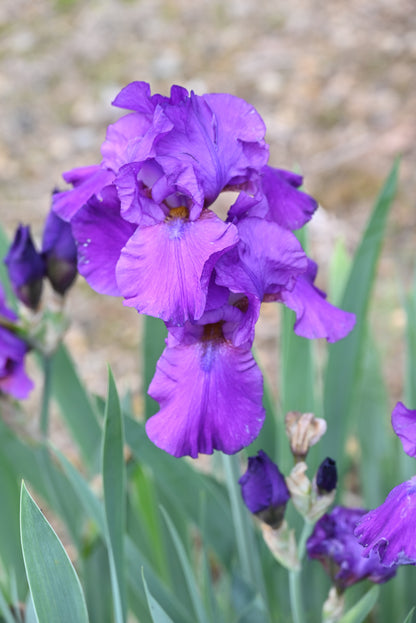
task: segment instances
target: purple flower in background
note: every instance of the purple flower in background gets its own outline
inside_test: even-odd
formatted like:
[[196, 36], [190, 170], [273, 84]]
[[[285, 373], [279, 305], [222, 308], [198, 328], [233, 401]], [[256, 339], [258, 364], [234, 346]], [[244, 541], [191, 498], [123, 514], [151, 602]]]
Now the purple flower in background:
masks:
[[8, 270], [10, 280], [14, 291], [18, 299], [31, 309], [36, 310], [39, 304], [42, 292], [43, 278], [45, 274], [45, 265], [42, 256], [37, 251], [32, 240], [29, 226], [24, 226], [20, 225], [16, 231], [15, 237], [4, 260]]
[[391, 420], [394, 431], [399, 438], [402, 444], [405, 453], [412, 457], [416, 457], [416, 410], [408, 409], [402, 402], [398, 402], [392, 412]]
[[362, 549], [354, 536], [354, 529], [360, 519], [365, 515], [366, 511], [362, 509], [351, 508], [336, 506], [329, 514], [325, 514], [316, 524], [313, 532], [307, 542], [307, 551], [309, 558], [319, 560], [322, 564], [339, 590], [343, 591], [348, 587], [366, 578], [375, 583], [381, 583], [385, 582], [395, 575], [397, 569], [393, 568], [388, 569], [381, 564], [377, 555], [373, 553], [367, 558], [363, 558]]
[[[363, 547], [363, 556], [377, 555], [381, 563], [387, 567], [405, 564], [416, 564], [416, 542], [415, 538], [416, 510], [416, 475], [409, 480], [395, 487], [388, 495], [385, 501], [379, 507], [368, 512], [357, 525], [355, 532], [358, 541]], [[416, 411], [407, 409], [403, 403], [398, 402], [392, 412], [392, 426], [402, 443], [404, 451], [410, 456], [415, 456], [416, 431], [415, 426]]]
[[355, 535], [363, 548], [363, 556], [376, 556], [382, 565], [389, 567], [396, 565], [411, 564], [416, 564], [416, 541], [415, 536], [416, 514], [416, 476], [397, 486], [391, 491], [382, 505], [363, 516], [355, 529]]
[[245, 504], [250, 511], [258, 516], [263, 521], [276, 528], [281, 524], [290, 494], [284, 477], [279, 470], [277, 465], [272, 461], [264, 451], [260, 450], [256, 457], [248, 457], [248, 468], [244, 475], [238, 480], [241, 487], [241, 493]]
[[0, 392], [6, 393], [11, 395], [18, 399], [26, 398], [33, 387], [33, 383], [28, 377], [24, 369], [24, 358], [28, 350], [27, 344], [13, 333], [9, 324], [16, 320], [16, 316], [6, 305], [4, 294], [2, 287], [0, 285]]
[[49, 279], [54, 290], [63, 296], [68, 288], [71, 286], [77, 274], [77, 248], [71, 230], [70, 224], [64, 221], [51, 210], [47, 217], [43, 234], [42, 247], [42, 254], [45, 264], [46, 275]]

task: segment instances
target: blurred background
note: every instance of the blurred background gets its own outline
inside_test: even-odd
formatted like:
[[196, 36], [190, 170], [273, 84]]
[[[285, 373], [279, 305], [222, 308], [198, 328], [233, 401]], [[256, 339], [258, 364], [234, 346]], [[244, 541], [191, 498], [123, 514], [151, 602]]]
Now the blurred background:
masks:
[[[120, 89], [132, 80], [148, 80], [154, 92], [167, 94], [173, 82], [199, 92], [230, 92], [254, 104], [266, 122], [272, 165], [302, 172], [306, 189], [322, 204], [310, 228], [311, 255], [322, 265], [320, 285], [327, 289], [327, 265], [337, 241], [342, 238], [349, 252], [355, 248], [377, 194], [397, 153], [402, 155], [400, 190], [393, 210], [381, 264], [373, 315], [392, 399], [400, 398], [403, 380], [401, 368], [403, 316], [399, 299], [413, 273], [416, 217], [416, 12], [413, 0], [334, 0], [327, 2], [320, 0], [101, 0], [2, 0], [0, 7], [0, 219], [10, 236], [19, 222], [31, 224], [35, 237], [40, 238], [53, 187], [64, 187], [60, 173], [74, 167], [98, 163], [107, 125], [123, 114], [109, 104]], [[122, 308], [122, 302], [97, 295], [79, 278], [76, 287], [66, 302], [73, 321], [67, 340], [91, 391], [105, 392], [107, 361], [111, 363], [119, 387], [140, 390], [138, 346], [141, 319], [134, 310]], [[278, 312], [274, 306], [268, 307], [258, 328], [257, 346], [267, 373], [273, 378]]]

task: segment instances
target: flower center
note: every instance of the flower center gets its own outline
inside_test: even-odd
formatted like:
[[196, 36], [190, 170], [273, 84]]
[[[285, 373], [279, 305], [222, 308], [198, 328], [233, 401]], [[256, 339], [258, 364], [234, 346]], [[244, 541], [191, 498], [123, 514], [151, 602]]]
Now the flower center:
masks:
[[222, 327], [223, 321], [204, 325], [201, 341], [205, 342], [222, 341], [224, 340], [224, 337]]
[[185, 206], [178, 206], [180, 207], [170, 208], [169, 213], [167, 217], [169, 220], [172, 219], [185, 219], [189, 218], [189, 211], [187, 207]]

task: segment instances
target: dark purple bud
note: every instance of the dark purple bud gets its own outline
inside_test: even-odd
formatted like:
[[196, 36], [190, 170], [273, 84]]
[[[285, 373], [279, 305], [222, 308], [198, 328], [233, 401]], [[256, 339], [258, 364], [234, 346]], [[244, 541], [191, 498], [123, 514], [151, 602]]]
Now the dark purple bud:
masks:
[[239, 480], [242, 495], [244, 502], [249, 510], [274, 528], [278, 528], [282, 521], [287, 503], [290, 497], [289, 491], [284, 478], [274, 462], [261, 449], [256, 457], [249, 457], [247, 471]]
[[43, 235], [42, 248], [42, 254], [45, 261], [47, 278], [48, 277], [54, 290], [63, 296], [68, 288], [71, 286], [77, 274], [77, 248], [72, 233], [70, 224], [64, 221], [51, 210], [47, 218]]
[[337, 472], [336, 463], [332, 458], [327, 457], [320, 465], [317, 471], [316, 477], [316, 481], [317, 487], [320, 492], [329, 493], [335, 489], [337, 484]]
[[45, 271], [45, 266], [42, 256], [37, 251], [32, 240], [29, 226], [25, 226], [19, 225], [8, 253], [4, 260], [7, 267], [12, 287], [18, 299], [31, 309], [36, 310], [40, 301], [42, 290], [42, 284]]

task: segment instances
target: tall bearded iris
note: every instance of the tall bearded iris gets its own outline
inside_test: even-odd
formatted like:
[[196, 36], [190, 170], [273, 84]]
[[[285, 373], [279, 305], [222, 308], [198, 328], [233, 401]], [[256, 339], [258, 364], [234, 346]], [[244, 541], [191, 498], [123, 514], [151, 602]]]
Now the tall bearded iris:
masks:
[[[70, 224], [77, 243], [79, 271], [99, 293], [124, 297], [124, 304], [164, 320], [169, 330], [166, 348], [159, 361], [148, 393], [160, 403], [160, 411], [147, 422], [147, 434], [157, 445], [176, 456], [210, 453], [216, 448], [230, 454], [249, 444], [257, 435], [265, 418], [262, 403], [262, 377], [250, 351], [262, 301], [280, 301], [295, 310], [297, 317], [296, 331], [307, 337], [325, 337], [331, 342], [348, 334], [354, 323], [354, 317], [329, 305], [313, 284], [316, 271], [292, 231], [307, 223], [318, 203], [300, 189], [302, 177], [269, 166], [264, 123], [254, 107], [229, 94], [196, 95], [174, 85], [168, 98], [151, 92], [148, 84], [135, 81], [123, 89], [113, 104], [131, 111], [109, 127], [101, 150], [103, 158], [100, 164], [73, 170], [63, 176], [74, 188], [54, 195], [54, 210]], [[218, 196], [232, 190], [238, 194], [224, 221], [215, 213]]]

